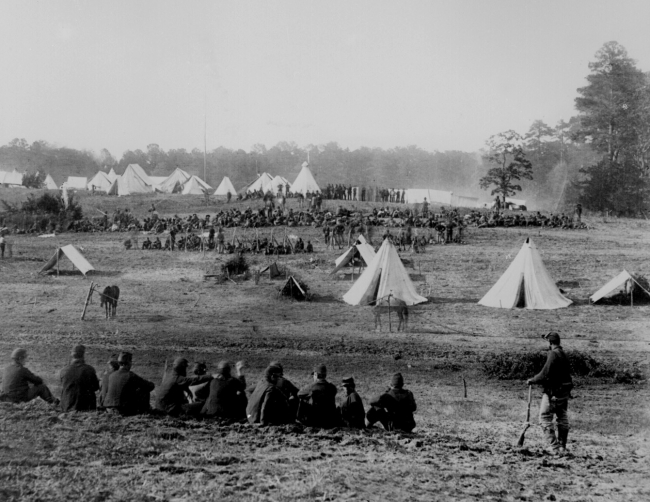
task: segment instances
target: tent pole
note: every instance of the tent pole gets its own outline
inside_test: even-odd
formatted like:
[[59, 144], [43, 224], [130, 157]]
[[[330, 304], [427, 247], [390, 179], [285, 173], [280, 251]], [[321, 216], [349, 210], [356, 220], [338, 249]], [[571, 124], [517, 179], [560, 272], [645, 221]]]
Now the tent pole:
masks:
[[81, 320], [84, 320], [85, 314], [94, 289], [94, 282], [91, 281], [91, 284], [88, 293], [83, 310], [81, 317]]
[[59, 269], [59, 264], [60, 248], [57, 248], [57, 277], [59, 277], [60, 270]]
[[389, 332], [392, 332], [391, 313], [391, 306], [390, 299], [392, 295], [392, 293], [388, 295], [388, 308], [389, 326]]

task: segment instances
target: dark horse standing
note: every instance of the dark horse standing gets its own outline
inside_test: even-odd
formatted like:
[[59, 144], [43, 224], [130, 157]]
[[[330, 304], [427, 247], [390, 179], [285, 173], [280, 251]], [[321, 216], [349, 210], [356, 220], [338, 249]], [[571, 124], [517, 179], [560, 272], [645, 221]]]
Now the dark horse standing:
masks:
[[100, 295], [101, 299], [100, 303], [100, 307], [105, 305], [106, 317], [107, 318], [116, 316], [117, 307], [120, 291], [118, 286], [107, 286]]

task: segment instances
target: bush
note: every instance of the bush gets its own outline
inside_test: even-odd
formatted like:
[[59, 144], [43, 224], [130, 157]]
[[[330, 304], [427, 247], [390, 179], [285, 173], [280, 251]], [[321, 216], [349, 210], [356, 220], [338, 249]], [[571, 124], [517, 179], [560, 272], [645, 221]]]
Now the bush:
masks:
[[[507, 352], [490, 356], [482, 361], [483, 371], [491, 377], [508, 380], [515, 379], [525, 379], [530, 378], [539, 372], [544, 366], [546, 359], [546, 352]], [[621, 362], [605, 362], [599, 361], [589, 355], [576, 351], [567, 351], [566, 353], [574, 376], [610, 379], [617, 383], [632, 383], [645, 377], [635, 366], [627, 367]]]
[[46, 175], [41, 173], [35, 172], [37, 173], [26, 173], [23, 177], [22, 185], [28, 188], [35, 188], [39, 189], [44, 187], [44, 183], [45, 181]]
[[240, 274], [245, 273], [249, 270], [249, 265], [243, 255], [237, 255], [237, 256], [230, 258], [226, 263], [222, 265], [221, 269], [223, 274], [228, 275], [236, 275]]

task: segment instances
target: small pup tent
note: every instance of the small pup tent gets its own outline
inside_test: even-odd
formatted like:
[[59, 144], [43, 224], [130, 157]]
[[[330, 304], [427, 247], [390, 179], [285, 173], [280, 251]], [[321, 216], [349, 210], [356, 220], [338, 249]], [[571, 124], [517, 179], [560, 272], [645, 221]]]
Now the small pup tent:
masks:
[[197, 176], [193, 176], [183, 185], [182, 194], [186, 195], [189, 194], [198, 195], [202, 195], [213, 189], [212, 187], [198, 177]]
[[296, 300], [301, 301], [310, 300], [310, 295], [308, 291], [309, 288], [303, 283], [302, 284], [292, 276], [289, 276], [287, 280], [283, 286], [279, 291], [282, 296], [286, 296], [294, 298]]
[[222, 196], [226, 196], [230, 192], [233, 197], [237, 193], [232, 183], [229, 178], [230, 177], [225, 176], [214, 193], [214, 195]]
[[189, 180], [191, 176], [185, 171], [177, 167], [165, 180], [160, 183], [158, 187], [162, 192], [169, 193], [173, 193], [180, 192], [182, 186]]
[[79, 271], [85, 276], [90, 271], [95, 270], [93, 266], [92, 266], [75, 246], [71, 245], [67, 245], [57, 249], [53, 256], [43, 267], [39, 272], [40, 275], [54, 268], [61, 257], [66, 256]]
[[344, 302], [353, 305], [369, 305], [381, 298], [386, 297], [390, 294], [395, 298], [402, 300], [408, 305], [414, 305], [428, 300], [418, 294], [400, 258], [394, 245], [389, 239], [385, 239], [381, 247], [362, 274], [352, 287], [343, 297]]
[[624, 269], [622, 272], [608, 282], [589, 298], [591, 303], [596, 303], [619, 288], [624, 287], [628, 281], [632, 281], [647, 294], [650, 295], [650, 294], [638, 280], [631, 274]]
[[520, 251], [503, 275], [478, 303], [485, 306], [500, 308], [513, 308], [517, 307], [531, 309], [547, 310], [567, 307], [572, 301], [563, 296], [545, 268], [541, 257], [531, 239], [527, 238]]
[[58, 189], [58, 187], [56, 183], [49, 173], [44, 180], [44, 184], [45, 188], [50, 190], [54, 190]]
[[308, 166], [308, 162], [303, 162], [301, 171], [300, 172], [291, 186], [291, 192], [296, 194], [300, 193], [305, 197], [307, 192], [314, 193], [321, 191], [313, 175]]

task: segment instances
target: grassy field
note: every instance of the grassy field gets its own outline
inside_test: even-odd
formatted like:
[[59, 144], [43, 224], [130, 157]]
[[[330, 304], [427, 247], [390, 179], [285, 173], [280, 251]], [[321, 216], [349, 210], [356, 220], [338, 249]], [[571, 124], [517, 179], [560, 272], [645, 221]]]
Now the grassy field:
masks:
[[[218, 270], [227, 257], [200, 253], [122, 250], [125, 234], [62, 234], [54, 238], [10, 236], [14, 257], [0, 262], [0, 358], [6, 362], [13, 347], [24, 346], [30, 353], [29, 367], [58, 392], [57, 371], [66, 364], [73, 344], [86, 344], [88, 361], [101, 371], [109, 355], [126, 349], [134, 352], [134, 371], [159, 384], [165, 363], [181, 355], [192, 361], [205, 359], [212, 369], [221, 358], [247, 361], [249, 382], [256, 382], [270, 359], [282, 359], [287, 376], [298, 386], [307, 385], [313, 364], [326, 362], [333, 383], [352, 374], [365, 401], [388, 385], [392, 372], [401, 371], [419, 403], [414, 434], [313, 430], [290, 426], [282, 429], [139, 417], [126, 419], [94, 414], [59, 414], [38, 401], [24, 405], [0, 405], [0, 500], [586, 500], [641, 500], [650, 498], [648, 481], [650, 413], [646, 381], [618, 385], [609, 379], [577, 378], [569, 415], [572, 423], [568, 456], [559, 458], [545, 455], [542, 434], [537, 426], [528, 431], [525, 449], [514, 448], [527, 411], [525, 381], [488, 379], [482, 364], [497, 353], [545, 351], [539, 334], [559, 330], [566, 349], [576, 350], [614, 366], [650, 374], [649, 306], [590, 306], [586, 298], [623, 268], [633, 273], [649, 274], [650, 224], [644, 220], [590, 220], [591, 231], [565, 231], [554, 229], [468, 229], [464, 245], [432, 245], [422, 254], [402, 253], [419, 290], [429, 292], [430, 302], [412, 308], [409, 331], [375, 333], [371, 309], [344, 304], [340, 297], [351, 287], [351, 277], [328, 278], [337, 251], [326, 251], [317, 228], [292, 228], [287, 231], [315, 243], [316, 254], [278, 257], [278, 266], [307, 283], [315, 301], [303, 304], [277, 297], [281, 279], [219, 283], [202, 277]], [[500, 310], [480, 306], [476, 303], [498, 278], [529, 235], [535, 241], [552, 276], [575, 286], [565, 289], [575, 305], [556, 311]], [[82, 197], [83, 210], [125, 208], [144, 214], [153, 200], [163, 215], [213, 212], [221, 203], [208, 207], [198, 198], [154, 195], [135, 198]], [[77, 244], [98, 272], [86, 280], [64, 263], [60, 277], [36, 274], [57, 245]], [[117, 318], [106, 321], [96, 298], [82, 322], [80, 317], [91, 280], [102, 286], [117, 284], [122, 292]], [[270, 256], [249, 256], [253, 269], [271, 263]], [[463, 377], [469, 386], [467, 398], [463, 397]], [[240, 208], [260, 203], [237, 203]]]

